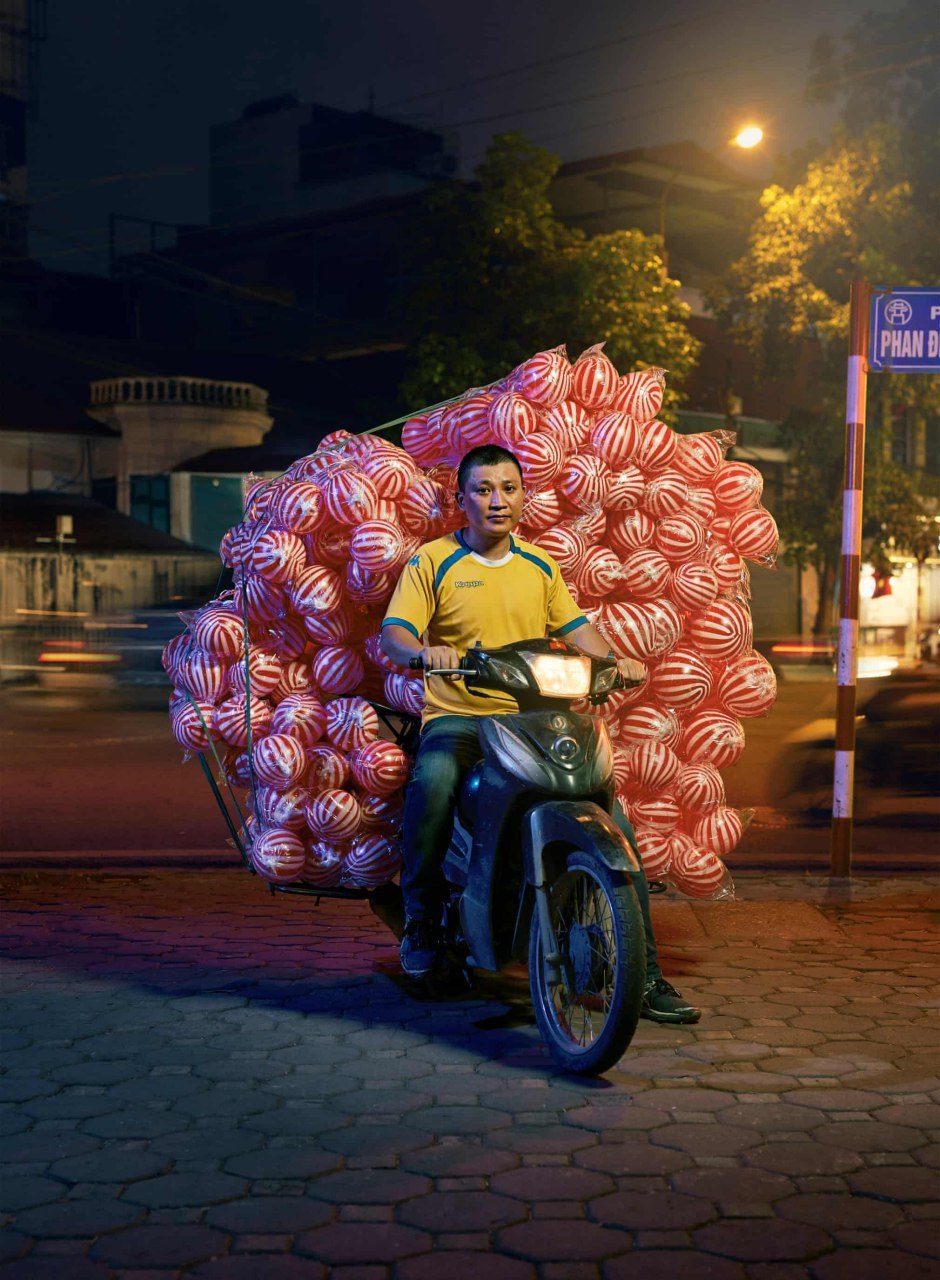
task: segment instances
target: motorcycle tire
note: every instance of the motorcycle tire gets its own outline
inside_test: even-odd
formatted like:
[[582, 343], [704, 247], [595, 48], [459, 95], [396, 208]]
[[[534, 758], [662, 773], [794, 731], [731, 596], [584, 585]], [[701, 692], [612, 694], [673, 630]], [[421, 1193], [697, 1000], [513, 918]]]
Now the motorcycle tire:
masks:
[[634, 1035], [639, 1018], [645, 980], [646, 958], [645, 930], [637, 896], [628, 877], [608, 867], [595, 853], [573, 850], [563, 871], [549, 887], [550, 914], [563, 960], [563, 981], [553, 984], [546, 972], [537, 910], [533, 913], [529, 942], [529, 981], [538, 1030], [555, 1061], [567, 1072], [593, 1076], [608, 1070], [622, 1057]]

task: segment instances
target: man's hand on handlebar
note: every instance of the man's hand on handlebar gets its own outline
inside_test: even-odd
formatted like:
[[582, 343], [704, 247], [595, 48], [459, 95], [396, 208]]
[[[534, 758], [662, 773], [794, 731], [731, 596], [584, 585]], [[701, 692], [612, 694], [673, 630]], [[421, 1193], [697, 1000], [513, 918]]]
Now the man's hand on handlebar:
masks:
[[[459, 668], [461, 663], [461, 655], [454, 649], [448, 646], [426, 646], [421, 650], [420, 657], [426, 674], [441, 670], [454, 670]], [[442, 677], [451, 681], [459, 679], [459, 675], [450, 675]]]
[[617, 667], [618, 673], [623, 681], [630, 686], [634, 686], [644, 683], [647, 674], [646, 668], [639, 662], [630, 658], [625, 657], [617, 659]]

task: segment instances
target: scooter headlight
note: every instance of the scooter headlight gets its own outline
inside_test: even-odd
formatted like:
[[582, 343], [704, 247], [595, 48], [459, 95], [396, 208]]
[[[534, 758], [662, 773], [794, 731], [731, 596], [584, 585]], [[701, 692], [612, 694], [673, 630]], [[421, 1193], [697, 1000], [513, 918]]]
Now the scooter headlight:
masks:
[[591, 663], [588, 657], [563, 654], [542, 654], [526, 653], [522, 655], [527, 662], [541, 694], [548, 697], [575, 699], [585, 697], [591, 692]]

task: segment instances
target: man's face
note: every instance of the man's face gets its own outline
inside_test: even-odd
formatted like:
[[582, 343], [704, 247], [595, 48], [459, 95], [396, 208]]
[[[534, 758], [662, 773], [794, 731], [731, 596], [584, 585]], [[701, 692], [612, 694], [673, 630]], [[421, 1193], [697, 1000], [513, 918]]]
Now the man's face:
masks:
[[508, 535], [518, 523], [521, 517], [524, 493], [521, 477], [517, 468], [510, 461], [495, 465], [473, 467], [464, 490], [457, 495], [458, 503], [465, 514], [470, 529], [488, 539]]

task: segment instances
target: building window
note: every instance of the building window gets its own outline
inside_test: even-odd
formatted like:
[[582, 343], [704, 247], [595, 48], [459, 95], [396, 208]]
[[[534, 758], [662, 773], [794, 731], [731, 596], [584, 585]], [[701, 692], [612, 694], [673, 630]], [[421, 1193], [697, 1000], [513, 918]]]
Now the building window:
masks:
[[131, 477], [131, 517], [163, 532], [169, 533], [169, 484], [167, 475], [143, 475]]

